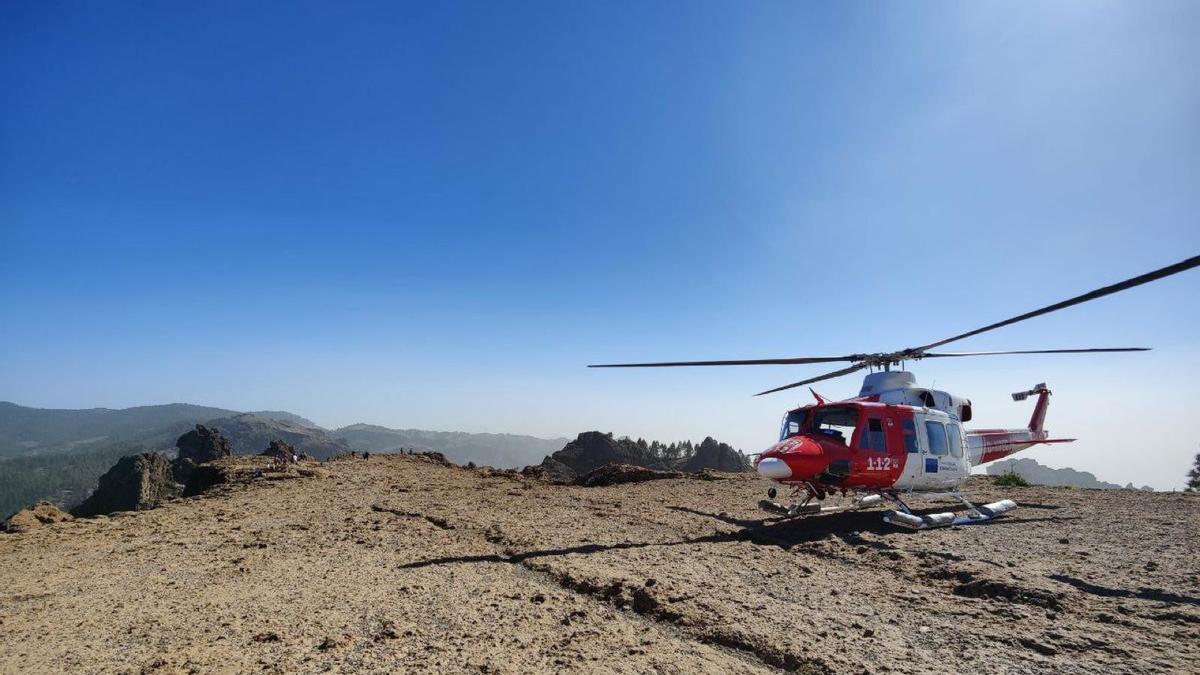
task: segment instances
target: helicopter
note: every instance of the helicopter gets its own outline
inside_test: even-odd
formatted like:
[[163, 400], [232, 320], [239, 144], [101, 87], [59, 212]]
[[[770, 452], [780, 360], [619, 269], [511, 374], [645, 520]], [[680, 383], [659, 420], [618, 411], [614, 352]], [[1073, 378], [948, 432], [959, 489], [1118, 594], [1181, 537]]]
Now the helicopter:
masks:
[[[809, 387], [816, 402], [786, 411], [777, 442], [756, 456], [752, 463], [759, 475], [791, 490], [792, 502], [786, 506], [775, 501], [778, 491], [773, 485], [759, 505], [765, 511], [790, 518], [864, 508], [885, 503], [893, 507], [882, 514], [885, 522], [913, 529], [985, 523], [1017, 507], [1011, 499], [976, 506], [966, 498], [962, 488], [972, 469], [1040, 444], [1070, 443], [1076, 439], [1050, 437], [1044, 426], [1051, 392], [1044, 383], [1012, 395], [1015, 402], [1037, 397], [1027, 427], [1016, 429], [964, 429], [974, 412], [969, 399], [918, 385], [913, 373], [904, 369], [905, 363], [930, 358], [952, 358], [1012, 354], [1051, 354], [1149, 351], [1148, 347], [1127, 347], [953, 352], [933, 351], [947, 344], [1139, 286], [1200, 266], [1200, 256], [1196, 256], [1029, 312], [930, 343], [897, 351], [830, 356], [727, 360], [594, 364], [589, 368], [633, 368], [807, 364], [849, 362], [850, 366], [754, 394], [761, 396], [869, 370], [857, 397], [839, 401], [827, 400]], [[906, 502], [908, 498], [955, 499], [966, 508], [962, 516], [951, 512], [917, 515]], [[822, 505], [835, 492], [851, 498], [837, 505]]]

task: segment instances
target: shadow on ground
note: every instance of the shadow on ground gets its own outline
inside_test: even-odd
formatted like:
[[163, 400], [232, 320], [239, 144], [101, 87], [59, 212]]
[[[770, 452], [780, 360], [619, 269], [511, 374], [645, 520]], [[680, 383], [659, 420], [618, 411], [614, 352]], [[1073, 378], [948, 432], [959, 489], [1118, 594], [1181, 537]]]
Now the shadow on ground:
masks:
[[[683, 506], [669, 506], [668, 509], [714, 519], [739, 529], [704, 536], [661, 542], [624, 542], [612, 544], [587, 544], [569, 547], [538, 549], [506, 554], [496, 553], [441, 557], [415, 561], [400, 565], [399, 569], [414, 569], [432, 566], [474, 563], [496, 563], [519, 564], [530, 559], [571, 555], [590, 555], [614, 550], [726, 543], [739, 541], [789, 550], [797, 545], [819, 541], [832, 537], [851, 545], [887, 550], [895, 548], [891, 544], [861, 537], [864, 532], [890, 538], [920, 536], [920, 531], [904, 529], [883, 522], [880, 511], [847, 512], [800, 518], [740, 519], [724, 513], [710, 513]], [[1038, 522], [1057, 522], [1080, 519], [1073, 517], [1016, 518], [1007, 517], [991, 521], [981, 526]], [[913, 510], [918, 515], [954, 510], [944, 506]]]

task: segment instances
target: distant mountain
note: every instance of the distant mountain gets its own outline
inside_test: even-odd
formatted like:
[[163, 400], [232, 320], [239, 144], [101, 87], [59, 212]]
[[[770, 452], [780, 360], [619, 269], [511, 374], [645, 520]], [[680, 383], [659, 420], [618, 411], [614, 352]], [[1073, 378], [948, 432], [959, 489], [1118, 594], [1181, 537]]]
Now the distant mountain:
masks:
[[[1014, 472], [1032, 485], [1063, 486], [1097, 489], [1122, 489], [1121, 485], [1098, 480], [1094, 474], [1069, 468], [1056, 469], [1042, 465], [1032, 458], [1021, 458], [998, 461], [989, 465], [986, 470], [988, 475], [1002, 475]], [[1145, 485], [1140, 489], [1148, 491], [1153, 489]], [[1135, 489], [1131, 483], [1125, 486], [1126, 489]]]
[[310, 420], [299, 415], [285, 411], [251, 411], [246, 413], [261, 418], [285, 422], [304, 427], [325, 430]]
[[353, 450], [375, 452], [409, 450], [442, 452], [451, 462], [463, 464], [469, 462], [501, 468], [516, 468], [538, 462], [545, 455], [560, 449], [566, 443], [566, 439], [546, 439], [523, 435], [432, 431], [412, 429], [397, 430], [371, 424], [355, 424], [328, 432], [331, 437], [344, 439]]
[[322, 459], [351, 450], [345, 443], [330, 437], [312, 421], [289, 412], [265, 411], [252, 415], [226, 409], [186, 404], [155, 405], [123, 409], [37, 409], [0, 401], [0, 514], [6, 514], [45, 498], [68, 508], [79, 503], [95, 489], [97, 479], [121, 457], [149, 451], [174, 456], [176, 439], [200, 423], [216, 427], [228, 437], [236, 454], [256, 454], [266, 449], [271, 440], [285, 440], [302, 452]]
[[206, 421], [205, 425], [218, 430], [230, 443], [234, 454], [257, 454], [266, 450], [272, 440], [283, 440], [300, 452], [322, 460], [344, 453], [349, 453], [353, 449], [343, 439], [333, 437], [315, 425], [307, 426], [280, 419], [270, 419], [247, 413]]
[[30, 408], [7, 402], [0, 402], [0, 458], [100, 446], [125, 441], [133, 442], [154, 434], [171, 425], [188, 425], [237, 414], [237, 411], [187, 404], [171, 404], [118, 409], [99, 408], [79, 410]]

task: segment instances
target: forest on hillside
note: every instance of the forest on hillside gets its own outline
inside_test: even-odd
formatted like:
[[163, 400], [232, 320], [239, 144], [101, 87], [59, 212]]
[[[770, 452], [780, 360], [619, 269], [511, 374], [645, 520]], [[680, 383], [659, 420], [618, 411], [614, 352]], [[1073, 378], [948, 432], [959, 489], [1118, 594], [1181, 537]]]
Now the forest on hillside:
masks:
[[13, 513], [40, 500], [48, 500], [68, 509], [83, 501], [96, 486], [97, 478], [108, 470], [121, 457], [151, 450], [141, 443], [122, 442], [82, 451], [48, 453], [0, 460], [0, 518], [6, 518]]

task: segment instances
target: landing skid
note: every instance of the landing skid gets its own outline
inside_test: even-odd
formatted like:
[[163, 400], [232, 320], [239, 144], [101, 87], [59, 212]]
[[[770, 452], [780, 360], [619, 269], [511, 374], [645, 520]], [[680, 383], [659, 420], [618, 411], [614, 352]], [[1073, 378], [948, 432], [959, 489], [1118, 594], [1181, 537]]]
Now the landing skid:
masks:
[[877, 493], [854, 498], [850, 503], [831, 506], [822, 506], [807, 499], [802, 503], [786, 506], [770, 500], [763, 500], [759, 502], [760, 509], [778, 515], [791, 518], [813, 515], [817, 515], [857, 510], [882, 503], [882, 498]]
[[883, 518], [886, 523], [917, 530], [962, 525], [986, 523], [1015, 508], [1017, 503], [1007, 499], [977, 507], [958, 492], [921, 494], [925, 497], [953, 497], [967, 507], [967, 514], [959, 515], [949, 512], [920, 515], [915, 514], [897, 493], [883, 493], [862, 495], [853, 499], [850, 503], [831, 506], [822, 506], [818, 503], [812, 503], [812, 495], [801, 502], [786, 506], [771, 500], [761, 500], [758, 505], [762, 510], [787, 518], [829, 514], [857, 510], [879, 504], [886, 500], [897, 508], [884, 511]]
[[960, 525], [979, 524], [988, 522], [1001, 515], [1016, 508], [1016, 502], [1007, 499], [981, 506], [975, 506], [959, 493], [945, 493], [937, 496], [952, 496], [968, 508], [966, 514], [957, 516], [952, 512], [915, 515], [897, 494], [885, 495], [886, 499], [898, 507], [894, 510], [889, 510], [884, 513], [883, 520], [891, 524], [917, 530]]

